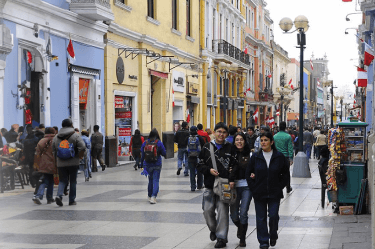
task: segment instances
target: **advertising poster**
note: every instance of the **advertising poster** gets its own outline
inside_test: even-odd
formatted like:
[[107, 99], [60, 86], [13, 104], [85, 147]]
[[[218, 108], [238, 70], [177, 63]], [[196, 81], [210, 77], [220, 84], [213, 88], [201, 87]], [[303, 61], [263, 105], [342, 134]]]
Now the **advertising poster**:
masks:
[[130, 156], [129, 146], [131, 138], [132, 132], [132, 105], [130, 97], [119, 96], [115, 96], [115, 125], [118, 129], [118, 156], [123, 157]]

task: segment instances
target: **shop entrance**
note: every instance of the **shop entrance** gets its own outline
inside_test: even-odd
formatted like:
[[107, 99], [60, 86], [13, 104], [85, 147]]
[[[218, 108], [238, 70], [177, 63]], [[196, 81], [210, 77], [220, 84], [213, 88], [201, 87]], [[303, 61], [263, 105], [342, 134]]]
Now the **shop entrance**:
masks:
[[118, 140], [118, 152], [119, 160], [127, 160], [130, 155], [129, 146], [131, 138], [133, 131], [132, 123], [133, 115], [133, 98], [126, 96], [119, 96], [115, 95], [115, 126], [117, 134]]
[[162, 95], [161, 78], [152, 75], [151, 78], [151, 129], [156, 128], [158, 131], [160, 135], [162, 131], [162, 115], [163, 111], [162, 102], [163, 97]]
[[90, 79], [83, 78], [79, 78], [79, 113], [80, 123], [79, 121], [80, 126], [79, 128], [80, 130], [85, 129], [90, 131], [90, 134], [93, 130], [93, 126], [95, 125], [95, 106], [94, 85]]

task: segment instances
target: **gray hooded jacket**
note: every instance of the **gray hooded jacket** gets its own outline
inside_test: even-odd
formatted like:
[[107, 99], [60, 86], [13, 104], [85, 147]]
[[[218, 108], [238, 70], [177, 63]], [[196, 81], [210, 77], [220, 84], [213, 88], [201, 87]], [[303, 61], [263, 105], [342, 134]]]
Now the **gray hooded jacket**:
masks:
[[[57, 167], [79, 166], [79, 153], [80, 151], [84, 151], [86, 150], [86, 146], [80, 135], [74, 131], [74, 128], [70, 127], [65, 127], [61, 129], [60, 128], [58, 135], [54, 137], [52, 144], [53, 153], [57, 160]], [[69, 143], [73, 143], [75, 151], [75, 156], [74, 158], [66, 159], [61, 159], [57, 157], [57, 149], [61, 141], [67, 138], [70, 134], [71, 135], [69, 139], [68, 140]]]

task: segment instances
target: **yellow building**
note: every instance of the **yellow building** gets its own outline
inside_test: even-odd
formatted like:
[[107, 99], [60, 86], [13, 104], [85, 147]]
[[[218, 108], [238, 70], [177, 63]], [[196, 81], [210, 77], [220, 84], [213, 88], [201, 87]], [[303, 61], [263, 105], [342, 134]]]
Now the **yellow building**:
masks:
[[203, 92], [201, 108], [206, 117], [203, 121], [204, 128], [213, 128], [217, 122], [222, 121], [229, 125], [246, 127], [246, 112], [244, 104], [244, 82], [246, 78], [246, 73], [250, 68], [249, 56], [243, 52], [243, 27], [245, 22], [243, 6], [240, 1], [203, 0], [205, 1], [199, 1], [201, 5], [200, 22], [200, 45], [202, 58], [205, 62], [203, 66], [203, 73], [208, 76], [202, 78], [202, 88], [206, 90]]
[[175, 121], [186, 120], [190, 115], [190, 125], [196, 125], [202, 121], [203, 113], [199, 103], [203, 100], [201, 84], [202, 74], [202, 62], [199, 56], [199, 19], [194, 17], [199, 15], [199, 2], [191, 0], [150, 0], [146, 1], [132, 0], [113, 0], [111, 6], [115, 19], [110, 24], [105, 39], [107, 45], [105, 49], [105, 74], [106, 132], [107, 136], [118, 135], [119, 156], [128, 156], [128, 145], [130, 141], [130, 136], [134, 134], [135, 129], [139, 129], [143, 134], [148, 134], [152, 128], [156, 128], [160, 134], [173, 131]]

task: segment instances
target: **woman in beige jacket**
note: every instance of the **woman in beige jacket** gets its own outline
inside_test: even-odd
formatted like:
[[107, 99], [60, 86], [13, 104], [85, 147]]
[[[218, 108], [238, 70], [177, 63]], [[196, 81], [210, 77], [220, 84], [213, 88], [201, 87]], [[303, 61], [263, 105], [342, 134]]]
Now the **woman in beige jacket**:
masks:
[[315, 145], [317, 149], [317, 158], [319, 161], [320, 157], [320, 152], [321, 148], [327, 144], [326, 141], [327, 140], [326, 137], [324, 130], [321, 130], [319, 135], [317, 137], [317, 141], [316, 139]]

